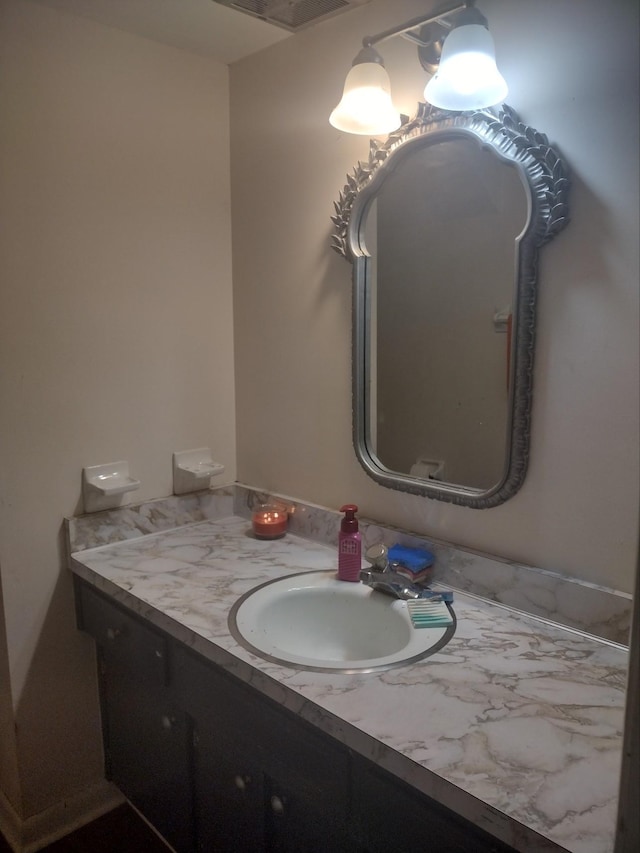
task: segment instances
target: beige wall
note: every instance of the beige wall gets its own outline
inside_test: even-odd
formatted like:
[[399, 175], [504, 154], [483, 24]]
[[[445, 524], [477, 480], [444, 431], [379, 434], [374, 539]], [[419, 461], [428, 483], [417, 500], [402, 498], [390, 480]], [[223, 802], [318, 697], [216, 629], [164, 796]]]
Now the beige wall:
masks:
[[[80, 511], [81, 467], [126, 458], [143, 485], [135, 497], [148, 498], [171, 494], [171, 453], [207, 445], [227, 468], [221, 483], [235, 480], [235, 463], [228, 124], [228, 71], [226, 66], [21, 0], [4, 0], [0, 6], [0, 114], [0, 195], [3, 210], [0, 234], [0, 550], [8, 658], [16, 720], [20, 791], [13, 780], [2, 785], [16, 813], [29, 818], [102, 777], [92, 644], [75, 630], [70, 579], [64, 567], [61, 534], [62, 517]], [[0, 756], [12, 755], [13, 730], [0, 712]]]
[[[525, 122], [545, 132], [560, 148], [573, 170], [572, 223], [542, 254], [530, 469], [521, 493], [501, 507], [480, 512], [386, 490], [367, 478], [355, 459], [350, 435], [350, 266], [329, 250], [330, 214], [348, 171], [368, 154], [368, 140], [340, 133], [329, 126], [326, 118], [340, 96], [343, 79], [362, 37], [426, 11], [424, 1], [375, 2], [325, 22], [231, 67], [233, 224], [239, 479], [334, 507], [354, 500], [364, 515], [492, 553], [629, 591], [632, 587], [638, 515], [638, 4], [620, 0], [605, 5], [599, 0], [505, 2], [482, 0], [496, 41], [500, 66], [511, 87], [508, 100]], [[412, 45], [397, 38], [382, 47], [401, 111], [413, 113], [424, 82]]]
[[[142, 482], [141, 499], [171, 493], [170, 452], [208, 444], [227, 468], [223, 481], [236, 479], [229, 202], [227, 69], [212, 62], [19, 0], [0, 3], [0, 196], [3, 208], [0, 242], [0, 561], [4, 599], [0, 623], [0, 784], [17, 815], [29, 819], [91, 785], [102, 775], [92, 643], [76, 632], [60, 533], [62, 518], [79, 510], [81, 466], [127, 458]], [[236, 387], [238, 398], [238, 479], [334, 507], [354, 499], [369, 517], [624, 589], [630, 589], [637, 527], [638, 179], [637, 12], [624, 0], [608, 5], [593, 0], [482, 3], [499, 46], [500, 66], [511, 84], [510, 104], [557, 143], [574, 169], [573, 223], [543, 254], [531, 468], [522, 493], [501, 508], [478, 513], [385, 490], [370, 481], [356, 463], [350, 439], [350, 268], [328, 248], [333, 201], [356, 160], [367, 156], [367, 140], [338, 134], [325, 121], [362, 36], [424, 11], [422, 0], [375, 1], [369, 6], [331, 19], [233, 67], [231, 79]], [[383, 50], [404, 112], [412, 112], [422, 90], [412, 47], [397, 38]], [[8, 707], [15, 705], [16, 736]]]

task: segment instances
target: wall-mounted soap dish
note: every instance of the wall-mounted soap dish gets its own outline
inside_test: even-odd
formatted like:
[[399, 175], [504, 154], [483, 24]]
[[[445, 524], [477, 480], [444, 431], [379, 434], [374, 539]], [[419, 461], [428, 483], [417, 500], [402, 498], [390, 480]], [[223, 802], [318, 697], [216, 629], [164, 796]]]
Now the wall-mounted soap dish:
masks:
[[445, 479], [444, 468], [445, 470], [445, 462], [442, 460], [435, 460], [423, 458], [419, 458], [416, 462], [410, 469], [410, 475], [424, 479], [435, 480], [441, 481]]
[[178, 495], [210, 488], [211, 477], [223, 473], [225, 469], [221, 463], [214, 462], [209, 448], [201, 448], [199, 449], [177, 452], [173, 454], [173, 492]]
[[87, 513], [113, 508], [119, 506], [124, 502], [123, 496], [139, 488], [142, 483], [130, 476], [129, 463], [125, 461], [85, 467], [83, 471], [82, 485], [84, 508]]

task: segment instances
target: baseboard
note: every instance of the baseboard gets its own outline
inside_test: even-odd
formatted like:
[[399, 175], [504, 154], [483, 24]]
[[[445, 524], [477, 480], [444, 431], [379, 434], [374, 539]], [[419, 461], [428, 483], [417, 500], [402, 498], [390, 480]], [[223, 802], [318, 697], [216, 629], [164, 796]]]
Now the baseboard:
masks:
[[0, 789], [0, 833], [5, 837], [11, 848], [16, 853], [20, 852], [19, 842], [21, 825], [21, 821], [12, 805]]
[[21, 820], [7, 799], [0, 793], [0, 830], [7, 840], [14, 853], [36, 853], [45, 847], [124, 803], [124, 798], [115, 786], [101, 779], [101, 781], [25, 820]]

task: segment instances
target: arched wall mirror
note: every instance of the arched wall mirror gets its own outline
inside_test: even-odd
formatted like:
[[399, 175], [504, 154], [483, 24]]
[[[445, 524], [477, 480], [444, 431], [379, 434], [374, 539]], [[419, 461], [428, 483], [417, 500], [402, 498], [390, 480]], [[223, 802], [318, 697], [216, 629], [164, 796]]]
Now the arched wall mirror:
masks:
[[527, 468], [534, 348], [537, 253], [567, 222], [568, 173], [565, 165], [544, 135], [522, 124], [511, 107], [470, 113], [451, 113], [420, 104], [417, 115], [380, 145], [372, 139], [368, 163], [358, 163], [335, 205], [333, 247], [353, 263], [353, 432], [356, 455], [368, 474], [381, 485], [476, 508], [496, 506], [512, 496], [522, 484]]

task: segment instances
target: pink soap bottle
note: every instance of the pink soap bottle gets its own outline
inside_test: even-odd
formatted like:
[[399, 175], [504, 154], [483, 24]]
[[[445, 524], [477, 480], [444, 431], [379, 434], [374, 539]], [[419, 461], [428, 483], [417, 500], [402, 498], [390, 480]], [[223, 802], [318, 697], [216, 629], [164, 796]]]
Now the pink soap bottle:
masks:
[[341, 507], [340, 511], [346, 514], [342, 520], [338, 542], [338, 579], [343, 581], [358, 582], [361, 568], [361, 535], [358, 530], [359, 526], [355, 514], [359, 508], [355, 505], [348, 504]]

